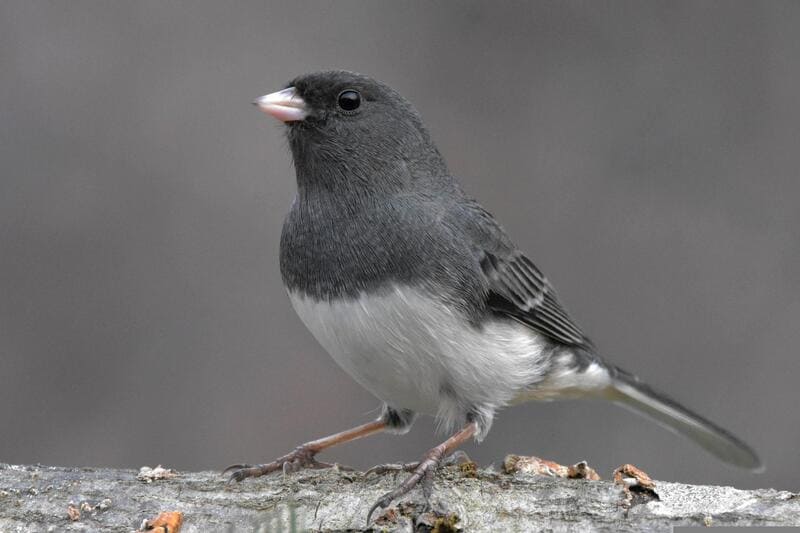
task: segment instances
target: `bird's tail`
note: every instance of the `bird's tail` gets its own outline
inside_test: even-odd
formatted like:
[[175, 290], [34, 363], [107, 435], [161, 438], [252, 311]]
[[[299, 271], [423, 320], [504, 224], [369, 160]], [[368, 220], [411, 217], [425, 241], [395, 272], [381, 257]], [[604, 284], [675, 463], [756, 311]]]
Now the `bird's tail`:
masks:
[[610, 368], [611, 379], [609, 399], [625, 407], [629, 408], [654, 420], [663, 426], [690, 439], [720, 460], [738, 467], [757, 471], [763, 469], [762, 463], [754, 450], [741, 440], [726, 430], [686, 408], [662, 393], [653, 389], [635, 376], [617, 368]]

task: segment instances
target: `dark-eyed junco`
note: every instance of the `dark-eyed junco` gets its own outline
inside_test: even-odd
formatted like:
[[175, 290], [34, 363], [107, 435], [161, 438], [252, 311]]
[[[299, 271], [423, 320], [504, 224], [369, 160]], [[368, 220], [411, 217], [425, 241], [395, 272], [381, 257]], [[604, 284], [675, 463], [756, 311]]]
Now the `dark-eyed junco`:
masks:
[[298, 192], [283, 227], [280, 252], [281, 273], [294, 309], [318, 341], [355, 380], [385, 403], [377, 421], [308, 443], [266, 465], [232, 465], [232, 478], [238, 481], [282, 469], [328, 466], [315, 460], [315, 454], [333, 445], [384, 431], [407, 432], [418, 413], [432, 415], [456, 433], [413, 465], [411, 476], [375, 504], [368, 514], [407, 493], [422, 480], [426, 495], [430, 495], [430, 479], [441, 459], [470, 438], [484, 439], [499, 408], [524, 401], [583, 397], [604, 398], [632, 408], [690, 439], [723, 461], [748, 469], [758, 469], [761, 463], [752, 449], [738, 438], [604, 360], [561, 305], [553, 288], [534, 263], [515, 246], [492, 215], [464, 193], [446, 165], [416, 110], [392, 88], [365, 76], [340, 70], [301, 75], [280, 91], [259, 98], [255, 103], [265, 112], [285, 122], [296, 173]]

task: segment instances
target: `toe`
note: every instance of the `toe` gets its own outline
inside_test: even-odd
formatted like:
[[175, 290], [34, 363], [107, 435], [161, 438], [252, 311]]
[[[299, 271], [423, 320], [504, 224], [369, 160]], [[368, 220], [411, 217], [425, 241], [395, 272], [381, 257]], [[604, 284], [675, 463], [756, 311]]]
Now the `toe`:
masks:
[[231, 483], [236, 482], [240, 482], [249, 477], [253, 477], [252, 471], [254, 470], [250, 467], [244, 468], [237, 470], [231, 471], [228, 482]]
[[442, 462], [442, 464], [447, 466], [456, 465], [460, 465], [472, 462], [471, 458], [462, 450], [458, 450], [453, 453], [445, 458]]
[[373, 515], [375, 511], [379, 509], [383, 510], [389, 505], [394, 498], [393, 493], [396, 491], [392, 491], [383, 495], [370, 509], [368, 513], [366, 524], [368, 528], [369, 526]]
[[429, 468], [425, 470], [422, 480], [420, 482], [422, 488], [424, 500], [428, 506], [433, 493], [433, 483], [435, 468]]
[[366, 471], [364, 476], [368, 476], [372, 474], [381, 475], [391, 472], [410, 472], [416, 469], [420, 463], [414, 462], [412, 463], [402, 463], [386, 464], [376, 465]]

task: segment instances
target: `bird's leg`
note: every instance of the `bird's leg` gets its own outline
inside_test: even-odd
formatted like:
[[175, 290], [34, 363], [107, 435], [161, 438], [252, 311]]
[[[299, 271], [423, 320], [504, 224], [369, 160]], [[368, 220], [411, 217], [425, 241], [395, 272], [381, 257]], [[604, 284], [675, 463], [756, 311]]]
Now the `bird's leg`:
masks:
[[372, 435], [386, 430], [388, 426], [384, 420], [380, 419], [336, 434], [302, 444], [289, 453], [269, 463], [256, 465], [244, 464], [235, 464], [227, 467], [222, 474], [230, 473], [230, 481], [241, 481], [247, 478], [265, 475], [281, 469], [286, 473], [304, 468], [327, 468], [333, 466], [332, 464], [320, 462], [315, 459], [316, 454], [326, 449], [336, 445]]
[[413, 468], [413, 473], [395, 489], [385, 494], [373, 505], [368, 514], [367, 519], [368, 525], [375, 510], [385, 508], [394, 500], [408, 493], [421, 482], [424, 496], [427, 501], [432, 494], [433, 484], [433, 475], [443, 458], [474, 436], [478, 429], [477, 423], [473, 421], [439, 445], [429, 450]]

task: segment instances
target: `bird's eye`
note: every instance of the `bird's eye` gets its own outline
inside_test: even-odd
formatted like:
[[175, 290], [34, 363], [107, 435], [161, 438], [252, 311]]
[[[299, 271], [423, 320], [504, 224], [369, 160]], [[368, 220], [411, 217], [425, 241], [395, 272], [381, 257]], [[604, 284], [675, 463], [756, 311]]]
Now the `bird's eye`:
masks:
[[340, 108], [346, 111], [352, 111], [358, 108], [361, 104], [361, 97], [358, 91], [350, 89], [341, 92], [338, 97], [338, 104]]

